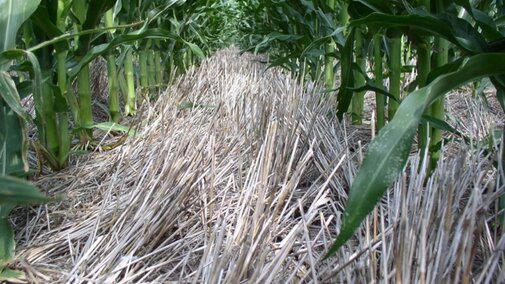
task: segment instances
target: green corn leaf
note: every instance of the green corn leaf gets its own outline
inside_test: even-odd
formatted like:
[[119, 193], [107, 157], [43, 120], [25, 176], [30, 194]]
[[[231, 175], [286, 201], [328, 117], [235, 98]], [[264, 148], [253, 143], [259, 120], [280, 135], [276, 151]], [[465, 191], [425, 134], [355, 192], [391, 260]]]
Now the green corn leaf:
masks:
[[354, 52], [353, 54], [354, 45], [355, 29], [352, 29], [349, 35], [342, 51], [341, 52], [342, 56], [341, 61], [341, 86], [339, 92], [337, 96], [337, 118], [342, 119], [344, 114], [348, 109], [351, 102], [352, 98], [353, 91], [350, 89], [354, 87], [353, 65], [354, 61]]
[[256, 45], [255, 49], [255, 53], [259, 52], [262, 48], [269, 46], [271, 42], [276, 41], [281, 41], [285, 42], [292, 43], [299, 40], [303, 38], [304, 37], [300, 35], [286, 34], [277, 32], [273, 32], [271, 33], [270, 33], [264, 37], [263, 41]]
[[466, 11], [476, 22], [476, 23], [482, 30], [483, 35], [490, 41], [502, 38], [504, 36], [497, 28], [495, 21], [486, 13], [473, 7], [472, 6], [469, 0], [455, 0], [455, 3], [463, 7]]
[[36, 9], [41, 1], [39, 0], [0, 0], [0, 52], [3, 51], [14, 48], [16, 45], [16, 39], [17, 33], [23, 22], [27, 20], [30, 16]]
[[26, 281], [26, 277], [24, 273], [25, 272], [10, 269], [8, 268], [4, 268], [4, 269], [0, 271], [0, 281], [5, 281], [8, 283], [17, 283], [17, 282], [21, 283], [25, 283]]
[[[28, 162], [27, 158], [28, 148], [28, 141], [26, 123], [31, 119], [21, 105], [21, 100], [14, 81], [8, 72], [0, 71], [0, 168], [0, 174], [9, 174], [21, 176], [28, 171]], [[34, 76], [32, 82], [32, 93], [34, 94], [35, 106], [38, 109], [40, 105], [37, 105], [42, 99], [40, 95], [41, 77], [41, 71], [37, 60], [33, 53], [21, 50], [12, 49], [0, 53], [0, 66], [6, 68], [12, 60], [24, 57], [32, 64], [31, 69]]]
[[[326, 36], [317, 39], [311, 42], [302, 52], [300, 56], [301, 57], [302, 57], [315, 47], [319, 47], [328, 42], [331, 38], [336, 39], [336, 43], [338, 47], [343, 47], [345, 43], [345, 39], [342, 37], [338, 35], [340, 35], [344, 32], [346, 28], [344, 27], [340, 27], [335, 29], [332, 33]], [[332, 57], [338, 58], [336, 54]]]
[[325, 256], [327, 258], [336, 253], [339, 248], [351, 237], [364, 219], [373, 209], [388, 188], [396, 179], [403, 169], [407, 161], [416, 131], [425, 110], [431, 103], [451, 90], [468, 82], [477, 79], [498, 74], [505, 74], [505, 64], [496, 64], [496, 62], [505, 62], [505, 53], [484, 53], [466, 59], [457, 70], [441, 76], [425, 87], [410, 94], [404, 99], [392, 121], [384, 127], [370, 144], [367, 154], [359, 171], [352, 184], [343, 219], [343, 223], [338, 237]]
[[[38, 61], [36, 57], [32, 52], [26, 50], [12, 49], [0, 52], [0, 68], [1, 70], [3, 65], [5, 69], [14, 59], [25, 58], [27, 59], [27, 63], [31, 64], [31, 73], [33, 73], [32, 84], [32, 91], [36, 109], [38, 113], [42, 113], [43, 99], [41, 85], [42, 87], [42, 72]], [[20, 103], [15, 101], [20, 101], [18, 92], [15, 86], [12, 86], [11, 79], [7, 73], [0, 76], [2, 81], [2, 91], [0, 95], [5, 99], [7, 103], [13, 102], [10, 106], [19, 116], [25, 119], [29, 116], [24, 115], [25, 111], [19, 106], [15, 105]], [[40, 124], [45, 124], [43, 117], [40, 117]]]
[[32, 18], [31, 18], [35, 24], [39, 27], [48, 38], [53, 38], [61, 35], [62, 31], [56, 26], [56, 23], [54, 19], [51, 19], [50, 13], [46, 4], [41, 4], [38, 8], [33, 14]]
[[23, 108], [21, 104], [20, 96], [17, 91], [16, 86], [14, 81], [7, 72], [0, 71], [0, 96], [11, 110], [19, 116], [25, 120], [29, 120], [29, 116]]
[[[5, 271], [5, 266], [14, 258], [15, 250], [15, 246], [14, 233], [11, 227], [8, 219], [3, 216], [0, 216], [0, 281], [4, 280], [1, 278], [10, 278], [9, 271]], [[0, 211], [7, 211], [0, 205]]]
[[424, 114], [421, 119], [421, 123], [430, 123], [430, 126], [435, 128], [449, 132], [461, 137], [463, 137], [465, 141], [471, 141], [469, 140], [471, 139], [464, 135], [445, 121], [429, 115]]
[[463, 63], [466, 57], [462, 57], [454, 61], [441, 66], [431, 70], [427, 77], [426, 84], [430, 83], [441, 76], [448, 73], [453, 72], [459, 69]]
[[366, 25], [371, 26], [379, 26], [383, 28], [406, 27], [415, 28], [441, 37], [453, 43], [459, 47], [471, 53], [475, 54], [487, 50], [488, 46], [483, 36], [466, 21], [450, 14], [444, 14], [439, 17], [430, 14], [423, 10], [417, 9], [412, 14], [406, 15], [392, 15], [381, 13], [373, 13], [363, 18], [351, 21], [350, 26]]
[[205, 55], [203, 51], [195, 44], [188, 41], [182, 40], [184, 44], [186, 44], [194, 54], [196, 54], [200, 59], [204, 59], [205, 57]]
[[354, 88], [349, 88], [350, 91], [358, 93], [361, 92], [372, 91], [386, 96], [391, 100], [393, 100], [399, 103], [401, 103], [400, 101], [391, 94], [384, 89], [384, 88], [376, 86], [373, 81], [369, 80], [366, 84], [366, 85], [360, 87]]
[[81, 69], [97, 57], [106, 54], [110, 50], [126, 43], [130, 43], [138, 40], [147, 39], [169, 39], [187, 44], [196, 55], [203, 56], [203, 51], [197, 46], [184, 40], [179, 36], [166, 30], [157, 28], [151, 29], [147, 29], [145, 26], [140, 29], [126, 34], [115, 36], [113, 40], [109, 42], [95, 46], [88, 50], [82, 58], [70, 68], [68, 74], [69, 78], [75, 78]]
[[[85, 20], [82, 25], [82, 30], [91, 30], [96, 28], [103, 17], [106, 11], [115, 6], [116, 0], [87, 0], [87, 5]], [[91, 46], [91, 42], [93, 38], [93, 34], [85, 34], [79, 37], [79, 44], [77, 53], [80, 55], [86, 54]], [[81, 7], [79, 10], [83, 9]]]
[[356, 19], [364, 17], [374, 12], [380, 12], [392, 14], [392, 8], [391, 3], [388, 3], [388, 1], [376, 0], [357, 0], [353, 1], [349, 1], [348, 11], [352, 18]]
[[0, 206], [12, 204], [33, 204], [44, 203], [55, 200], [46, 196], [42, 193], [32, 184], [22, 179], [9, 176], [0, 176]]
[[0, 174], [19, 174], [28, 171], [28, 162], [27, 158], [28, 148], [28, 140], [26, 128], [26, 123], [29, 118], [27, 114], [21, 106], [20, 98], [17, 92], [14, 82], [7, 72], [0, 71]]
[[45, 203], [54, 200], [45, 196], [36, 187], [25, 180], [9, 176], [0, 175], [0, 282], [6, 281], [8, 282], [16, 279], [20, 279], [25, 276], [22, 272], [5, 268], [6, 265], [14, 258], [15, 252], [15, 242], [14, 233], [7, 217], [16, 204], [26, 204]]

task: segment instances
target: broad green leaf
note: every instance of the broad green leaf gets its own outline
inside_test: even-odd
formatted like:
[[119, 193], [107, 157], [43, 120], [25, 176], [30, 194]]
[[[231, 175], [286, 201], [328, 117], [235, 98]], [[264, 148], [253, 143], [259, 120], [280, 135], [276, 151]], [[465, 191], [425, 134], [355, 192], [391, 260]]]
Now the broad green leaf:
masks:
[[445, 121], [428, 115], [423, 115], [421, 119], [421, 123], [430, 123], [430, 126], [435, 128], [449, 132], [461, 137], [463, 137], [465, 141], [470, 141], [470, 138], [467, 137], [460, 132]]
[[349, 5], [348, 7], [349, 13], [351, 17], [356, 19], [364, 17], [374, 12], [393, 13], [391, 3], [388, 3], [388, 1], [376, 0], [357, 0], [353, 1], [349, 1]]
[[[345, 43], [345, 41], [339, 41], [341, 38], [337, 36], [341, 34], [345, 31], [346, 27], [340, 27], [335, 29], [332, 33], [326, 36], [317, 39], [311, 42], [302, 52], [300, 56], [301, 57], [302, 57], [312, 49], [317, 46], [317, 47], [321, 46], [331, 38], [336, 39], [337, 46], [343, 46]], [[333, 57], [337, 58], [335, 55]]]
[[14, 82], [7, 72], [0, 71], [0, 174], [19, 174], [28, 171], [28, 162], [27, 158], [28, 148], [28, 140], [26, 126], [28, 116], [22, 107]]
[[14, 48], [16, 45], [16, 41], [17, 33], [23, 22], [27, 20], [30, 16], [36, 9], [41, 1], [39, 0], [0, 0], [0, 52], [3, 51]]
[[119, 46], [125, 43], [130, 43], [139, 40], [152, 38], [153, 39], [169, 39], [180, 42], [187, 43], [191, 47], [193, 52], [199, 56], [204, 53], [197, 47], [193, 44], [184, 41], [180, 36], [162, 29], [155, 28], [153, 29], [148, 29], [144, 26], [143, 28], [126, 34], [122, 34], [114, 37], [112, 41], [92, 47], [86, 53], [80, 60], [71, 67], [68, 73], [69, 78], [75, 78], [81, 69], [94, 59], [106, 53], [110, 50]]
[[88, 0], [74, 0], [71, 7], [72, 15], [74, 19], [77, 24], [82, 26], [86, 20], [87, 3], [85, 2]]
[[257, 44], [255, 48], [255, 53], [256, 53], [263, 48], [267, 46], [273, 41], [294, 42], [303, 38], [303, 36], [299, 35], [287, 34], [276, 32], [272, 32], [264, 37], [263, 41]]
[[349, 88], [350, 91], [357, 93], [361, 92], [370, 91], [384, 95], [390, 99], [400, 103], [400, 101], [391, 94], [384, 89], [384, 88], [376, 86], [374, 82], [372, 80], [368, 80], [366, 84], [366, 85], [360, 87], [354, 88]]
[[449, 73], [453, 72], [459, 69], [464, 62], [465, 58], [466, 57], [462, 57], [454, 61], [431, 70], [427, 77], [426, 84], [428, 84], [443, 75]]
[[56, 19], [52, 19], [50, 15], [51, 14], [46, 4], [44, 3], [39, 6], [37, 10], [33, 14], [32, 19], [34, 23], [41, 29], [45, 36], [52, 38], [59, 36], [63, 33], [56, 25]]
[[11, 110], [19, 116], [26, 120], [29, 120], [29, 115], [24, 109], [21, 104], [21, 100], [17, 91], [16, 86], [14, 81], [7, 72], [0, 71], [0, 96]]
[[483, 35], [490, 41], [502, 38], [504, 35], [500, 33], [500, 32], [497, 28], [496, 24], [492, 18], [486, 13], [476, 8], [473, 8], [469, 0], [455, 0], [455, 3], [463, 7], [466, 11], [476, 22], [476, 23], [482, 30]]
[[187, 41], [183, 40], [183, 41], [190, 49], [193, 53], [197, 55], [200, 59], [204, 59], [205, 57], [204, 53], [203, 52], [197, 45]]
[[8, 283], [18, 283], [16, 282], [22, 283], [26, 282], [26, 277], [24, 273], [25, 272], [9, 269], [10, 268], [5, 268], [2, 270], [0, 270], [0, 281], [5, 281]]
[[88, 6], [86, 12], [86, 18], [82, 26], [84, 30], [90, 30], [96, 28], [103, 17], [106, 11], [114, 7], [116, 0], [87, 0]]
[[392, 15], [381, 13], [373, 13], [363, 18], [351, 21], [350, 26], [366, 25], [371, 26], [379, 26], [384, 28], [401, 27], [409, 27], [428, 32], [429, 33], [440, 36], [453, 43], [463, 49], [474, 54], [481, 52], [486, 50], [487, 46], [485, 39], [479, 33], [476, 29], [472, 27], [469, 23], [450, 14], [444, 14], [439, 17], [430, 14], [423, 10], [415, 10], [415, 14], [403, 15]]
[[42, 74], [40, 66], [36, 56], [30, 51], [26, 50], [15, 49], [11, 49], [6, 51], [0, 52], [0, 66], [4, 65], [5, 66], [10, 65], [14, 59], [26, 58], [27, 64], [31, 64], [30, 73], [33, 73], [32, 84], [32, 91], [34, 96], [35, 104], [36, 108], [42, 104], [38, 99], [42, 100], [41, 96]]
[[0, 282], [8, 281], [6, 283], [10, 283], [10, 281], [19, 280], [24, 278], [24, 274], [22, 272], [9, 269], [5, 267], [15, 256], [15, 243], [14, 232], [7, 217], [14, 207], [14, 205], [10, 204], [0, 204]]
[[[1, 118], [0, 123], [0, 174], [9, 174], [19, 176], [24, 176], [29, 169], [27, 157], [28, 149], [28, 141], [26, 124], [31, 119], [21, 105], [20, 97], [13, 80], [7, 72], [0, 72], [0, 114]], [[35, 106], [39, 112], [41, 104], [37, 105], [42, 101], [40, 86], [41, 86], [41, 71], [37, 60], [33, 53], [21, 50], [12, 49], [0, 53], [0, 64], [7, 65], [6, 62], [22, 57], [26, 57], [31, 64], [31, 69], [33, 76], [31, 90], [34, 96]], [[44, 123], [43, 118], [39, 122]]]
[[352, 99], [353, 91], [350, 89], [354, 87], [353, 65], [354, 61], [354, 56], [353, 52], [355, 39], [355, 29], [352, 29], [348, 37], [344, 47], [341, 53], [341, 86], [339, 92], [337, 96], [337, 118], [342, 119], [344, 114], [348, 109]]
[[46, 196], [42, 193], [32, 184], [22, 179], [9, 176], [0, 176], [0, 206], [12, 204], [31, 204], [44, 203], [55, 200]]
[[340, 232], [336, 240], [324, 258], [327, 258], [334, 254], [354, 233], [364, 219], [373, 209], [388, 188], [396, 179], [403, 169], [407, 161], [416, 131], [425, 110], [431, 103], [451, 90], [470, 81], [489, 76], [500, 74], [505, 74], [505, 64], [495, 64], [499, 62], [505, 62], [505, 53], [484, 53], [466, 59], [458, 70], [441, 76], [425, 87], [410, 94], [404, 99], [393, 119], [380, 131], [378, 136], [372, 141], [362, 165], [351, 186]]
[[4, 217], [0, 217], [0, 281], [2, 281], [2, 276], [6, 265], [14, 258], [15, 242], [14, 237], [14, 233], [11, 227], [8, 219]]

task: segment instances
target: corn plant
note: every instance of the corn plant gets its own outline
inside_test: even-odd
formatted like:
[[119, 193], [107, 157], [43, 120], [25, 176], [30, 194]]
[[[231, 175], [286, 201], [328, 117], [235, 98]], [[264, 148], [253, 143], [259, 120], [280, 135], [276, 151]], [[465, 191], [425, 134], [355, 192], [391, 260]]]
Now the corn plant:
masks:
[[[156, 1], [110, 0], [106, 1], [84, 0], [0, 0], [0, 229], [0, 282], [23, 278], [22, 273], [6, 268], [14, 256], [15, 243], [13, 231], [7, 216], [16, 205], [48, 202], [52, 200], [40, 192], [31, 184], [23, 180], [29, 173], [27, 124], [33, 120], [21, 105], [21, 99], [32, 95], [35, 108], [35, 123], [37, 127], [39, 140], [35, 142], [37, 152], [43, 156], [53, 170], [59, 170], [67, 166], [70, 153], [70, 142], [74, 132], [79, 132], [82, 145], [93, 141], [91, 128], [104, 126], [93, 121], [88, 63], [99, 56], [107, 56], [110, 87], [109, 109], [112, 122], [119, 122], [120, 116], [118, 90], [119, 82], [115, 81], [118, 66], [117, 51], [122, 48], [126, 57], [125, 69], [127, 74], [129, 94], [128, 105], [135, 104], [133, 77], [134, 73], [133, 44], [145, 42], [147, 47], [156, 47], [157, 51], [147, 50], [148, 87], [162, 84], [162, 51], [168, 51], [166, 58], [172, 58], [181, 50], [185, 55], [184, 65], [193, 64], [222, 45], [209, 42], [226, 33], [232, 26], [220, 20], [209, 21], [203, 14], [231, 15], [230, 5], [222, 1]], [[74, 94], [70, 86], [75, 79], [78, 83], [78, 94]], [[205, 53], [192, 41], [208, 47]], [[170, 28], [164, 29], [163, 24], [168, 24]], [[126, 109], [131, 114], [135, 109]], [[171, 49], [164, 49], [167, 44]]]
[[[120, 88], [119, 83], [117, 78], [118, 74], [116, 60], [116, 49], [112, 49], [106, 54], [107, 68], [108, 81], [109, 101], [109, 111], [110, 117], [112, 122], [119, 123], [121, 117], [120, 102]], [[104, 16], [104, 23], [106, 28], [114, 28], [115, 18], [117, 14], [118, 7], [121, 2], [117, 1], [115, 6], [107, 11]], [[110, 41], [114, 38], [115, 29], [108, 30], [108, 40]]]
[[[428, 3], [424, 3], [424, 8], [405, 7], [407, 12], [401, 15], [383, 12], [379, 9], [370, 11], [371, 4], [365, 7], [368, 11], [351, 21], [350, 27], [354, 28], [365, 25], [369, 27], [380, 27], [401, 32], [407, 32], [411, 29], [421, 31], [434, 38], [433, 44], [438, 47], [432, 72], [425, 62], [418, 62], [424, 72], [418, 83], [420, 88], [406, 96], [390, 121], [379, 133], [378, 137], [372, 141], [362, 165], [351, 187], [341, 230], [335, 242], [325, 257], [328, 257], [337, 251], [352, 235], [369, 212], [373, 209], [384, 193], [400, 173], [406, 163], [416, 131], [421, 123], [424, 114], [429, 113], [435, 116], [434, 120], [441, 120], [440, 114], [442, 110], [439, 105], [444, 95], [451, 90], [466, 83], [485, 77], [490, 77], [497, 90], [497, 97], [503, 108], [505, 73], [505, 33], [497, 27], [496, 21], [504, 14], [494, 13], [495, 18], [475, 8], [467, 1], [445, 1], [441, 4], [435, 1], [429, 7], [436, 7], [437, 14], [429, 13], [426, 9]], [[431, 148], [432, 164], [436, 162], [440, 141], [440, 135], [438, 131], [431, 131], [431, 146], [436, 148]], [[459, 57], [449, 62], [447, 56], [448, 43], [458, 48], [456, 53]], [[423, 44], [430, 44], [426, 40], [420, 43], [420, 60], [427, 60]], [[456, 14], [464, 8], [470, 16], [471, 21], [460, 18]], [[500, 2], [496, 10], [503, 11], [503, 7]], [[375, 1], [351, 1], [361, 5], [365, 2]]]
[[[311, 79], [319, 78], [320, 70], [324, 64], [325, 85], [328, 90], [333, 84], [332, 71], [340, 68], [340, 85], [337, 96], [337, 117], [341, 119], [350, 111], [352, 122], [358, 124], [362, 122], [363, 90], [373, 90], [376, 94], [376, 105], [378, 137], [372, 142], [361, 169], [352, 185], [341, 232], [327, 256], [332, 254], [347, 240], [403, 168], [417, 130], [420, 150], [428, 152], [429, 162], [432, 169], [436, 166], [442, 142], [441, 128], [450, 129], [444, 125], [443, 95], [450, 90], [470, 81], [489, 76], [497, 91], [497, 99], [505, 106], [503, 67], [504, 33], [500, 23], [505, 11], [502, 1], [427, 1], [399, 1], [358, 0], [346, 1], [277, 1], [274, 5], [264, 1], [238, 1], [243, 11], [241, 28], [244, 33], [243, 41], [244, 47], [257, 52], [268, 52], [272, 65], [281, 66], [293, 72], [310, 74]], [[407, 88], [402, 89], [402, 77], [408, 66], [404, 66], [411, 55], [416, 57], [417, 78]], [[384, 79], [388, 80], [389, 89], [384, 89]], [[373, 79], [368, 77], [369, 72], [375, 74]], [[331, 57], [340, 60], [336, 65]]]
[[[43, 0], [28, 23], [30, 28], [24, 30], [26, 38], [33, 38], [34, 46], [27, 48], [36, 54], [39, 62], [43, 62], [43, 67], [44, 84], [42, 90], [45, 99], [36, 102], [37, 106], [41, 104], [36, 110], [37, 117], [36, 121], [41, 139], [37, 145], [38, 150], [45, 157], [52, 169], [58, 170], [66, 166], [69, 157], [70, 139], [74, 131], [80, 133], [80, 145], [87, 145], [92, 142], [91, 129], [95, 127], [105, 127], [100, 123], [95, 123], [92, 116], [91, 99], [88, 64], [95, 58], [99, 56], [109, 56], [109, 66], [113, 73], [112, 57], [118, 46], [126, 46], [126, 50], [131, 49], [126, 45], [137, 41], [149, 38], [157, 40], [168, 40], [182, 43], [187, 46], [196, 54], [202, 54], [201, 50], [195, 45], [186, 41], [177, 35], [156, 27], [150, 28], [150, 24], [156, 19], [145, 19], [141, 22], [136, 22], [119, 26], [112, 26], [104, 20], [105, 13], [114, 6], [118, 9], [116, 1], [99, 1], [95, 4], [81, 1], [63, 1]], [[111, 118], [118, 120], [118, 97], [112, 92], [113, 96], [111, 100]], [[74, 124], [74, 130], [70, 133], [67, 114], [70, 108]], [[153, 16], [159, 17], [176, 2], [172, 1], [164, 4], [163, 10]], [[78, 82], [78, 92], [76, 96], [69, 87], [75, 78]], [[133, 75], [133, 59], [129, 58], [127, 66], [132, 71], [128, 78]], [[128, 102], [130, 106], [135, 104], [135, 94], [130, 94]], [[133, 80], [128, 80], [128, 87], [130, 91], [134, 90]], [[123, 33], [115, 35], [109, 31], [119, 28]], [[134, 109], [127, 109], [127, 113], [133, 113]], [[113, 91], [118, 87], [112, 86]], [[110, 80], [113, 85], [115, 80]]]
[[39, 1], [16, 1], [0, 1], [0, 37], [3, 41], [0, 46], [0, 281], [2, 282], [8, 279], [23, 277], [23, 273], [6, 267], [14, 257], [15, 243], [14, 234], [7, 216], [17, 204], [42, 203], [51, 201], [32, 185], [20, 178], [28, 174], [27, 150], [28, 146], [26, 124], [29, 120], [29, 116], [21, 105], [21, 98], [16, 86], [15, 77], [11, 76], [13, 70], [9, 71], [12, 62], [22, 57], [27, 57], [31, 65], [33, 81], [24, 81], [32, 86], [35, 95], [40, 96], [39, 85], [41, 81], [41, 73], [38, 62], [33, 54], [22, 50], [15, 50], [17, 33], [23, 23], [37, 8]]
[[326, 86], [329, 91], [333, 89], [335, 63], [335, 59], [340, 59], [338, 50], [343, 49], [345, 27], [341, 27], [338, 23], [344, 3], [337, 1], [279, 1], [272, 3], [265, 1], [237, 1], [243, 13], [241, 17], [242, 47], [255, 52], [263, 52], [268, 51], [270, 58], [270, 65], [279, 66], [298, 74], [306, 74], [313, 80], [318, 79], [323, 73]]

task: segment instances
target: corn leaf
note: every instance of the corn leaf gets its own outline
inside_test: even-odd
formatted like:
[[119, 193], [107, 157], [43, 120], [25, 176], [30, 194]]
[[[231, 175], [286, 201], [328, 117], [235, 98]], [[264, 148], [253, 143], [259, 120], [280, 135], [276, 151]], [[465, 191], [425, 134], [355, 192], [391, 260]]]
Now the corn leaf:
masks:
[[26, 277], [24, 273], [25, 272], [10, 269], [8, 268], [4, 268], [0, 273], [0, 281], [5, 281], [8, 283], [14, 283], [18, 282], [23, 283], [26, 281]]
[[[5, 267], [12, 258], [13, 260], [15, 247], [14, 233], [11, 227], [8, 219], [0, 215], [0, 281], [4, 280], [1, 278], [8, 278], [10, 275], [7, 273], [4, 274]], [[11, 211], [1, 207], [3, 206], [0, 205], [0, 211]]]
[[476, 23], [482, 30], [483, 35], [490, 41], [495, 40], [502, 38], [505, 34], [504, 34], [498, 30], [495, 21], [486, 13], [476, 8], [472, 7], [472, 6], [469, 0], [455, 0], [455, 3], [463, 7], [473, 19]]
[[365, 25], [370, 26], [379, 26], [384, 28], [407, 27], [415, 28], [427, 32], [431, 34], [440, 36], [461, 48], [473, 54], [479, 53], [487, 50], [488, 46], [483, 36], [473, 27], [466, 21], [450, 14], [443, 14], [438, 17], [428, 13], [422, 9], [417, 9], [408, 15], [392, 15], [381, 13], [373, 13], [363, 18], [351, 21], [350, 25], [353, 26]]
[[410, 94], [404, 99], [392, 121], [383, 128], [369, 146], [368, 152], [358, 173], [351, 187], [343, 219], [343, 224], [336, 240], [324, 258], [327, 258], [336, 253], [339, 248], [351, 237], [364, 219], [373, 209], [388, 188], [402, 171], [407, 161], [416, 131], [425, 110], [432, 102], [454, 88], [473, 80], [498, 74], [505, 74], [505, 64], [496, 64], [496, 62], [505, 62], [505, 53], [485, 53], [470, 57], [463, 61], [457, 70], [441, 76], [425, 87]]
[[35, 186], [28, 182], [22, 179], [9, 176], [0, 176], [0, 206], [3, 206], [7, 204], [32, 204], [43, 203], [55, 200], [46, 196], [38, 190]]
[[28, 162], [27, 158], [28, 144], [28, 139], [26, 129], [27, 114], [23, 109], [14, 82], [7, 72], [0, 71], [0, 174], [19, 174], [28, 171]]
[[32, 19], [35, 24], [41, 29], [48, 38], [53, 38], [61, 35], [62, 31], [56, 26], [56, 24], [51, 17], [46, 3], [44, 3], [39, 6], [37, 10], [33, 13]]
[[354, 46], [355, 29], [352, 29], [350, 33], [347, 38], [347, 40], [341, 53], [342, 54], [341, 59], [341, 86], [339, 92], [337, 96], [337, 118], [342, 119], [344, 114], [348, 109], [352, 99], [353, 92], [350, 88], [354, 87], [353, 65], [354, 61], [354, 56], [353, 52]]
[[[28, 63], [31, 65], [30, 72], [34, 75], [31, 81], [33, 97], [35, 102], [35, 107], [38, 113], [42, 112], [41, 106], [43, 105], [42, 88], [41, 90], [42, 82], [42, 72], [38, 61], [35, 55], [31, 51], [17, 49], [5, 50], [7, 51], [0, 52], [0, 70], [2, 66], [5, 68], [15, 59], [26, 58]], [[20, 105], [20, 98], [16, 87], [9, 74], [4, 72], [5, 73], [0, 73], [0, 99], [4, 99], [11, 109], [21, 118], [25, 120], [30, 119]], [[39, 117], [41, 124], [45, 123], [43, 117]]]
[[[108, 10], [115, 6], [116, 0], [88, 0], [88, 6], [86, 10], [86, 15], [85, 20], [82, 25], [82, 30], [90, 30], [95, 29], [107, 10]], [[89, 50], [93, 36], [92, 34], [85, 34], [79, 37], [79, 44], [77, 53], [81, 55], [85, 54]]]
[[40, 0], [0, 0], [0, 52], [9, 49], [16, 47], [16, 39], [18, 30], [24, 21], [26, 21], [39, 5]]
[[166, 30], [157, 28], [149, 29], [145, 26], [140, 29], [129, 33], [116, 36], [110, 42], [94, 46], [77, 62], [74, 62], [68, 73], [69, 78], [75, 78], [81, 69], [94, 59], [125, 43], [130, 43], [138, 40], [147, 39], [168, 39], [188, 44], [192, 51], [199, 56], [203, 56], [203, 51], [196, 45], [186, 42], [179, 36]]

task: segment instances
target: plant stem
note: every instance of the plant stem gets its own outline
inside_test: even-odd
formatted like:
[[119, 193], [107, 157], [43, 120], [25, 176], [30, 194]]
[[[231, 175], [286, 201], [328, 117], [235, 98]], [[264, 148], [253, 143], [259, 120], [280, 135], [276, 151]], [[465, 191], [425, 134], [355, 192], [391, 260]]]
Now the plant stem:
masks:
[[147, 56], [148, 70], [148, 74], [149, 84], [148, 86], [151, 90], [156, 84], [156, 71], [155, 64], [154, 53], [152, 50], [148, 50]]
[[[440, 157], [441, 144], [442, 140], [442, 134], [441, 129], [431, 128], [430, 147], [430, 170], [433, 170], [436, 166]], [[435, 59], [435, 67], [440, 67], [448, 63], [448, 56], [449, 42], [441, 37], [435, 37], [435, 48], [436, 52]], [[444, 99], [440, 98], [435, 101], [431, 106], [430, 110], [431, 112], [431, 116], [439, 120], [443, 120], [445, 115], [444, 106]], [[437, 12], [440, 13], [445, 9], [443, 1], [437, 1], [436, 4]]]
[[55, 156], [58, 152], [58, 131], [56, 125], [56, 115], [53, 109], [54, 97], [52, 91], [51, 86], [45, 83], [43, 87], [44, 99], [44, 108], [43, 108], [45, 120], [44, 130], [45, 138], [44, 144], [46, 148], [51, 154]]
[[130, 47], [126, 54], [124, 65], [125, 72], [127, 85], [127, 98], [125, 108], [125, 115], [130, 115], [132, 116], [136, 114], [136, 106], [135, 87], [134, 83], [133, 62], [133, 55]]
[[[374, 65], [374, 69], [375, 83], [378, 88], [383, 88], [383, 58], [381, 49], [381, 45], [382, 35], [380, 34], [375, 34], [373, 39]], [[378, 92], [375, 93], [376, 103], [376, 133], [385, 125], [385, 105], [386, 97]]]
[[144, 92], [148, 87], [149, 85], [148, 74], [148, 69], [147, 64], [148, 56], [148, 52], [145, 48], [139, 52], [139, 59], [140, 79], [140, 84]]
[[115, 56], [112, 52], [106, 56], [107, 60], [108, 81], [109, 95], [109, 111], [112, 121], [118, 123], [121, 117], [120, 107], [119, 92], [119, 86], [117, 76], [117, 69], [115, 60]]
[[348, 8], [348, 3], [343, 1], [340, 1], [341, 9], [340, 8], [340, 13], [339, 22], [341, 26], [347, 26], [350, 17], [347, 10]]
[[[79, 111], [81, 126], [87, 128], [91, 127], [94, 123], [92, 113], [92, 99], [90, 81], [90, 72], [89, 65], [85, 65], [78, 74], [78, 85], [79, 107]], [[84, 145], [91, 141], [93, 137], [92, 133], [92, 129], [86, 129], [81, 132], [80, 139], [81, 137], [81, 143]]]
[[160, 85], [163, 84], [163, 72], [161, 62], [161, 56], [160, 51], [155, 51], [154, 54], [155, 73], [155, 82], [158, 87], [158, 89]]
[[[352, 98], [352, 123], [356, 125], [362, 125], [362, 117], [364, 101], [364, 96], [365, 92], [356, 92]], [[363, 36], [361, 31], [357, 29], [355, 37], [355, 50], [356, 62], [362, 72], [366, 72], [366, 60], [365, 56], [363, 52]], [[354, 71], [355, 81], [355, 87], [358, 88], [364, 86], [366, 81], [364, 75], [359, 71]]]
[[[114, 51], [110, 51], [106, 56], [108, 77], [109, 103], [109, 110], [111, 121], [115, 122], [119, 122], [121, 115], [120, 111], [119, 88], [117, 76], [117, 70]], [[112, 27], [114, 23], [113, 20], [113, 9], [109, 9], [104, 15], [105, 27]], [[113, 37], [114, 30], [109, 31], [109, 42]]]
[[66, 167], [68, 163], [68, 158], [70, 151], [71, 134], [69, 130], [68, 117], [67, 110], [68, 112], [68, 105], [66, 101], [68, 90], [66, 71], [65, 64], [67, 53], [66, 51], [61, 51], [56, 53], [57, 67], [57, 71], [58, 85], [60, 93], [59, 96], [62, 98], [58, 101], [63, 105], [56, 107], [57, 113], [57, 117], [59, 132], [58, 136], [59, 144], [59, 150], [57, 155], [58, 165], [58, 170]]
[[[429, 72], [431, 71], [431, 46], [429, 37], [424, 37], [426, 38], [422, 38], [423, 42], [420, 42], [417, 46], [417, 70], [418, 74], [416, 79], [418, 84], [418, 88], [426, 87]], [[422, 160], [428, 147], [428, 142], [430, 138], [430, 131], [428, 123], [421, 123], [418, 129], [418, 147], [421, 152], [420, 156]], [[430, 13], [431, 0], [422, 0], [420, 4]], [[431, 115], [430, 108], [426, 108], [424, 115]]]
[[[418, 87], [421, 88], [426, 86], [428, 75], [431, 69], [431, 54], [430, 47], [428, 42], [425, 42], [418, 45], [417, 50], [417, 67], [418, 73], [417, 77]], [[429, 129], [427, 123], [422, 123], [418, 129], [418, 147], [421, 151], [421, 157], [423, 157], [428, 145], [429, 135]], [[427, 115], [431, 115], [430, 109], [427, 108], [424, 114]]]
[[186, 70], [191, 66], [193, 65], [193, 60], [192, 53], [190, 49], [187, 49], [185, 56], [186, 55], [185, 59], [186, 58], [185, 68]]
[[[391, 40], [390, 56], [389, 60], [390, 76], [389, 80], [390, 80], [389, 92], [395, 99], [400, 100], [401, 76], [401, 59], [402, 55], [401, 52], [401, 35], [394, 35]], [[390, 99], [388, 106], [388, 120], [391, 121], [398, 108], [399, 104], [398, 102]]]
[[[326, 43], [325, 46], [325, 64], [324, 69], [325, 79], [325, 88], [328, 89], [333, 89], [335, 80], [334, 75], [334, 61], [332, 53], [336, 52], [335, 51], [335, 46], [334, 42], [332, 38], [330, 38], [330, 42]], [[328, 0], [327, 3], [328, 7], [332, 10], [335, 10], [335, 0]]]

